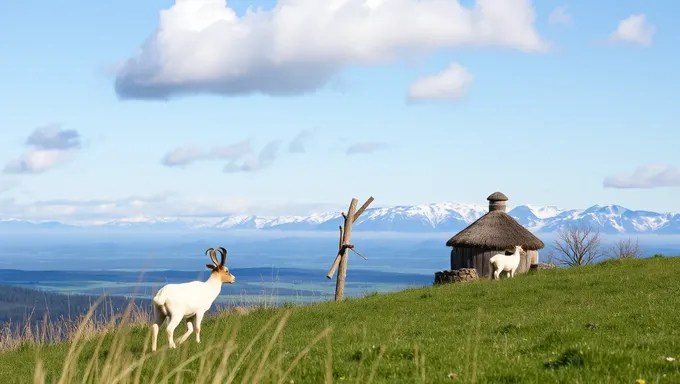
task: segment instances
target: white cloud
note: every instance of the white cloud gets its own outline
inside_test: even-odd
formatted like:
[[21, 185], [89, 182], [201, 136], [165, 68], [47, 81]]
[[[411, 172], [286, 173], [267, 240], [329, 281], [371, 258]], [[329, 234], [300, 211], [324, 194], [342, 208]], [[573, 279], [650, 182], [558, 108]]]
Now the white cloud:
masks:
[[557, 24], [568, 25], [572, 23], [573, 19], [572, 15], [567, 12], [567, 6], [560, 6], [551, 12], [549, 16], [548, 20], [550, 24]]
[[408, 99], [412, 101], [419, 100], [437, 100], [456, 99], [462, 97], [474, 80], [474, 75], [461, 65], [456, 63], [452, 63], [446, 68], [435, 75], [421, 76], [409, 87], [407, 95]]
[[189, 145], [179, 147], [172, 150], [165, 155], [161, 160], [162, 164], [169, 167], [184, 166], [198, 161], [213, 160], [236, 160], [252, 152], [253, 151], [251, 139], [225, 146], [208, 149]]
[[42, 173], [70, 160], [81, 147], [80, 134], [74, 130], [62, 130], [59, 125], [48, 125], [34, 130], [27, 138], [26, 143], [29, 148], [19, 157], [8, 162], [3, 169], [3, 174], [35, 174]]
[[283, 215], [308, 214], [314, 212], [324, 212], [341, 208], [332, 204], [303, 204], [272, 202], [260, 202], [240, 197], [225, 198], [217, 200], [199, 197], [185, 198], [172, 193], [162, 193], [149, 196], [132, 196], [116, 199], [71, 200], [61, 199], [26, 202], [19, 202], [14, 199], [0, 199], [0, 219], [17, 219], [33, 221], [42, 221], [55, 220], [70, 224], [102, 224], [110, 221], [123, 219], [132, 220], [144, 218], [174, 218], [204, 220], [217, 219], [236, 214]]
[[72, 158], [72, 153], [69, 151], [55, 150], [43, 150], [29, 149], [20, 157], [9, 162], [2, 171], [7, 174], [36, 174], [45, 172], [55, 167], [59, 164], [67, 161]]
[[650, 164], [636, 168], [631, 174], [622, 174], [611, 176], [605, 178], [603, 184], [604, 188], [635, 188], [646, 189], [664, 187], [675, 187], [680, 186], [680, 167], [676, 167], [668, 164]]
[[347, 155], [362, 154], [372, 153], [377, 151], [382, 150], [387, 148], [387, 144], [380, 142], [358, 142], [360, 143], [355, 143], [347, 147], [346, 152]]
[[289, 153], [306, 153], [306, 145], [309, 139], [317, 132], [318, 128], [316, 128], [313, 130], [303, 129], [290, 141], [288, 149]]
[[247, 159], [241, 164], [237, 164], [236, 159], [232, 160], [224, 167], [223, 172], [227, 173], [244, 172], [255, 172], [270, 166], [276, 159], [280, 145], [281, 145], [282, 141], [280, 138], [269, 142], [263, 147], [257, 157], [251, 157]]
[[539, 36], [534, 26], [535, 13], [530, 0], [477, 0], [474, 7], [466, 8], [456, 0], [441, 1], [401, 0], [278, 0], [273, 10], [250, 9], [240, 17], [222, 0], [177, 0], [173, 6], [161, 12], [157, 29], [140, 48], [137, 54], [123, 63], [116, 79], [116, 92], [121, 98], [164, 99], [174, 96], [201, 93], [231, 95], [258, 92], [273, 95], [299, 94], [316, 90], [327, 83], [335, 73], [350, 65], [362, 65], [388, 62], [410, 54], [422, 54], [457, 46], [504, 47], [527, 52], [546, 52], [550, 45]]
[[26, 139], [26, 144], [42, 149], [51, 150], [66, 150], [79, 148], [81, 144], [79, 133], [75, 130], [63, 130], [58, 124], [52, 124], [50, 125], [38, 128]]
[[651, 45], [653, 41], [653, 37], [656, 31], [656, 27], [648, 23], [644, 14], [636, 14], [620, 21], [616, 30], [610, 34], [610, 40], [616, 42], [625, 42], [642, 45]]

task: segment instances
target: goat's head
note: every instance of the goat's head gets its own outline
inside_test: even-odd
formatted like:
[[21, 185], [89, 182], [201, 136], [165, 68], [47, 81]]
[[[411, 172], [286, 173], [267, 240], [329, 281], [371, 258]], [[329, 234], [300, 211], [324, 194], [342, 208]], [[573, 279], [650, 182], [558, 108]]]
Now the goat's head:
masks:
[[[207, 268], [212, 270], [212, 274], [216, 274], [219, 276], [222, 283], [229, 283], [231, 284], [235, 282], [235, 276], [230, 273], [228, 268], [225, 265], [227, 253], [226, 249], [222, 247], [218, 247], [217, 250], [210, 248], [206, 250], [206, 254], [209, 255], [214, 264], [206, 264]], [[221, 255], [221, 261], [219, 263], [215, 254], [219, 251]]]
[[520, 245], [516, 245], [515, 247], [515, 251], [518, 252], [524, 251], [523, 247]]

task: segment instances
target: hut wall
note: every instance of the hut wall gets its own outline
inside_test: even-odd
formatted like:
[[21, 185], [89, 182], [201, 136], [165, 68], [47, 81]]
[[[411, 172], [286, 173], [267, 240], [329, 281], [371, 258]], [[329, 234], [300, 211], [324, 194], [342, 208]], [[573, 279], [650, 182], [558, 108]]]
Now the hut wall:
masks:
[[[475, 268], [480, 277], [490, 277], [491, 273], [489, 263], [490, 258], [499, 253], [504, 253], [506, 250], [500, 250], [484, 248], [476, 248], [454, 247], [451, 252], [451, 270], [463, 268]], [[537, 263], [538, 251], [530, 251], [527, 253], [521, 251], [520, 258], [520, 263], [515, 273], [523, 273], [529, 270], [532, 263]]]
[[529, 265], [537, 265], [538, 263], [538, 256], [539, 258], [538, 251], [536, 250], [531, 250], [527, 252], [528, 254], [528, 261]]

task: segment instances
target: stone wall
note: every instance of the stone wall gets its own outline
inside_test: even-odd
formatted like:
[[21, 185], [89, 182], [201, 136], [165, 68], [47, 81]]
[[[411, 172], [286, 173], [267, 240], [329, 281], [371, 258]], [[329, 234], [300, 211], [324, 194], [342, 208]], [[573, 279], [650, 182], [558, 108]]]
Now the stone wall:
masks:
[[435, 271], [434, 284], [444, 284], [458, 282], [463, 282], [476, 280], [479, 278], [477, 272], [476, 268], [460, 268], [462, 269], [451, 270], [447, 270], [436, 272]]

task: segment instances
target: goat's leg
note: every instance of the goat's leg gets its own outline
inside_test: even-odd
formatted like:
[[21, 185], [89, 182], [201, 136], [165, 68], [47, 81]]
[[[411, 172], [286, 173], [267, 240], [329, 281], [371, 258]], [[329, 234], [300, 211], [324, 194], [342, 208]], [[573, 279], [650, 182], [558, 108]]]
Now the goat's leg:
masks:
[[173, 334], [174, 336], [174, 331], [176, 328], [180, 323], [182, 319], [182, 315], [181, 313], [177, 314], [173, 314], [171, 313], [170, 321], [168, 324], [166, 331], [168, 338], [169, 348], [172, 349], [176, 348], [176, 343], [175, 345]]
[[155, 352], [157, 349], [157, 344], [159, 329], [165, 320], [166, 317], [158, 307], [154, 306], [154, 322], [152, 325], [152, 352]]
[[194, 327], [192, 322], [194, 317], [192, 317], [186, 320], [187, 330], [180, 338], [178, 341], [178, 344], [182, 344], [189, 337], [193, 331]]
[[200, 344], [200, 335], [201, 323], [204, 315], [205, 314], [201, 312], [197, 312], [193, 318], [196, 334], [196, 342]]

